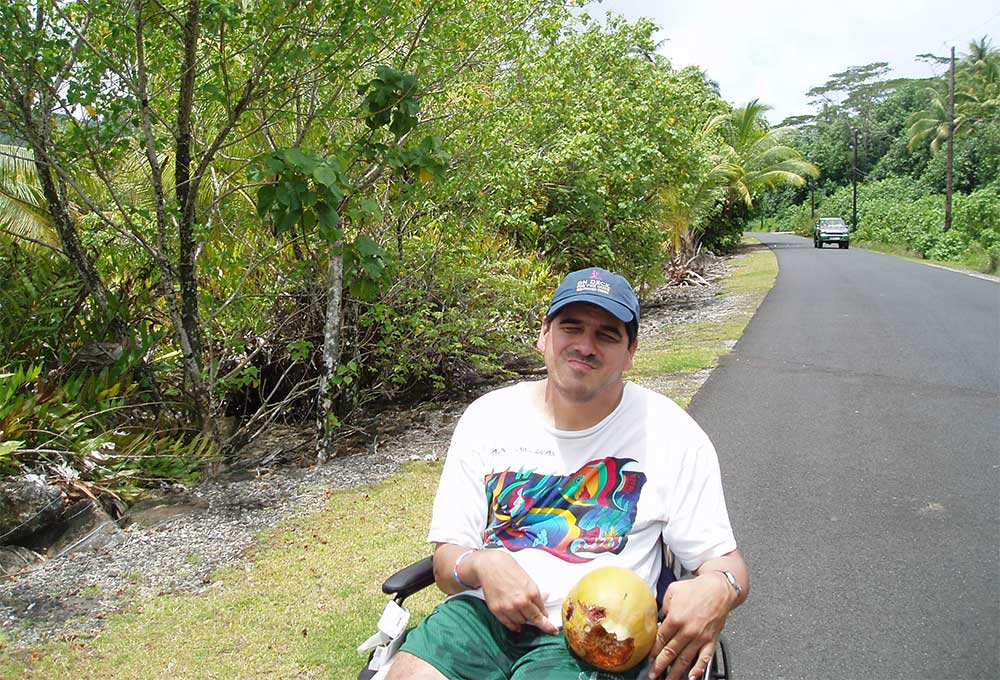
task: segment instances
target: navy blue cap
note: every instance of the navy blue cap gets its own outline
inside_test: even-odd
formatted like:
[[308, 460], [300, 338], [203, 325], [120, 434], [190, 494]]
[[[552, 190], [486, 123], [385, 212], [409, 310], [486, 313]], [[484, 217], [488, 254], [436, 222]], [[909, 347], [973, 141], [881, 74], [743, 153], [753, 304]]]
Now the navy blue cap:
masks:
[[602, 268], [592, 267], [573, 272], [567, 275], [554, 293], [545, 317], [551, 318], [566, 305], [576, 302], [585, 302], [602, 307], [624, 323], [629, 324], [633, 322], [638, 326], [640, 315], [639, 301], [630, 283], [622, 276]]

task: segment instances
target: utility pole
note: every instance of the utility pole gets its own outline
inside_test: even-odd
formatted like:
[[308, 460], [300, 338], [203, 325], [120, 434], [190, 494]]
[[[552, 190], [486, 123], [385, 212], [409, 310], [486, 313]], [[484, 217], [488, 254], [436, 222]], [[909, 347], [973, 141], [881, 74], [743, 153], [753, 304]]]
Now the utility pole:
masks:
[[952, 223], [953, 164], [954, 157], [955, 99], [955, 48], [951, 47], [948, 114], [947, 145], [946, 189], [945, 220], [944, 230], [948, 232]]
[[853, 157], [852, 180], [852, 215], [851, 230], [856, 230], [858, 225], [857, 220], [857, 186], [858, 164], [858, 129], [853, 129]]
[[811, 180], [806, 180], [809, 182], [809, 186], [811, 209], [811, 217], [815, 219], [815, 211], [814, 184]]

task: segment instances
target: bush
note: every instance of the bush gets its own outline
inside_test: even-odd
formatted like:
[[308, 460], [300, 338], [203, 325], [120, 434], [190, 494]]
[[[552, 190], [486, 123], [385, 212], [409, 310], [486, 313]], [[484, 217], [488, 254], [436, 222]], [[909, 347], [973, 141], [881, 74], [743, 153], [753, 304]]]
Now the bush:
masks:
[[1000, 179], [991, 184], [971, 194], [956, 196], [953, 217], [953, 227], [955, 232], [962, 235], [965, 241], [982, 249], [988, 258], [988, 272], [996, 272], [1000, 261]]
[[807, 202], [802, 204], [790, 206], [769, 219], [769, 225], [773, 231], [790, 231], [800, 235], [811, 237], [814, 224], [818, 218], [818, 214], [813, 217], [811, 207]]
[[162, 480], [194, 481], [203, 466], [216, 455], [215, 447], [209, 439], [196, 432], [186, 432], [158, 422], [156, 430], [130, 422], [128, 398], [135, 388], [124, 361], [98, 372], [83, 371], [60, 381], [44, 375], [39, 364], [10, 371], [0, 367], [0, 476], [31, 472], [42, 474], [67, 488], [71, 495], [131, 497], [143, 487], [157, 484]]
[[[938, 259], [953, 259], [962, 253], [967, 245], [963, 239], [948, 235], [943, 231], [944, 213], [944, 196], [928, 195], [918, 182], [907, 178], [895, 177], [858, 186], [858, 225], [853, 225], [855, 239], [902, 245], [926, 257], [934, 257]], [[822, 215], [841, 216], [850, 221], [852, 209], [852, 192], [850, 187], [841, 187], [821, 203]]]
[[[949, 261], [971, 258], [981, 252], [987, 260], [985, 269], [995, 273], [1000, 257], [1000, 182], [995, 182], [971, 194], [956, 193], [953, 197], [953, 229], [944, 231], [944, 195], [929, 194], [919, 181], [903, 177], [892, 177], [858, 186], [858, 224], [853, 227], [853, 237], [858, 240], [900, 245], [926, 258]], [[787, 229], [811, 237], [813, 223], [808, 204], [787, 207], [774, 218], [776, 228]], [[850, 222], [852, 209], [852, 191], [850, 187], [839, 187], [830, 195], [821, 200], [817, 214], [825, 216], [841, 216]]]
[[[0, 476], [35, 472], [61, 483], [73, 494], [131, 496], [144, 486], [157, 484], [162, 480], [192, 481], [204, 463], [215, 455], [214, 447], [198, 433], [171, 426], [166, 413], [170, 406], [157, 399], [157, 390], [149, 383], [160, 366], [146, 362], [160, 339], [143, 326], [137, 331], [135, 348], [107, 341], [105, 324], [99, 319], [69, 261], [46, 253], [26, 251], [7, 241], [0, 245], [0, 468]], [[136, 369], [141, 364], [144, 372], [140, 377]]]
[[[437, 250], [438, 228], [434, 228], [408, 242], [407, 263], [397, 281], [374, 303], [362, 309], [358, 321], [360, 335], [354, 345], [361, 373], [358, 388], [364, 387], [368, 399], [389, 399], [464, 388], [480, 380], [482, 375], [501, 371], [505, 355], [524, 352], [537, 328], [544, 310], [544, 300], [555, 284], [554, 276], [540, 260], [519, 254], [502, 238], [485, 230], [452, 244], [447, 250]], [[353, 358], [349, 348], [344, 359]]]
[[67, 358], [60, 355], [78, 348], [89, 338], [85, 299], [80, 282], [68, 260], [52, 256], [45, 252], [28, 252], [7, 241], [0, 241], [0, 366], [27, 366], [38, 361], [48, 366], [54, 365]]

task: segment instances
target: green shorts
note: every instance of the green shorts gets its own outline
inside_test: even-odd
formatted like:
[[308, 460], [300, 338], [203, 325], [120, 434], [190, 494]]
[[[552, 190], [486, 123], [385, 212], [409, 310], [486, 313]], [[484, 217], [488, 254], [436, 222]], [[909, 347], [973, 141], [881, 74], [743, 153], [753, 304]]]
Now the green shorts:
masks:
[[546, 634], [527, 624], [519, 634], [508, 630], [494, 617], [483, 600], [473, 596], [461, 596], [449, 599], [437, 606], [432, 613], [407, 635], [401, 649], [427, 662], [451, 680], [635, 680], [642, 665], [624, 674], [615, 674], [597, 670], [575, 657], [566, 646], [563, 636]]

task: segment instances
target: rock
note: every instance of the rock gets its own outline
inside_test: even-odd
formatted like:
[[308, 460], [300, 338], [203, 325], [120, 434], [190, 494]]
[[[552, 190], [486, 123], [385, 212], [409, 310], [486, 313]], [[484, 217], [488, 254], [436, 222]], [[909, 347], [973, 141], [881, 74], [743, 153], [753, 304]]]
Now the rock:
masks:
[[19, 546], [0, 546], [0, 576], [9, 576], [23, 571], [43, 562], [44, 558], [33, 550]]
[[48, 547], [48, 556], [53, 557], [67, 552], [72, 553], [89, 551], [108, 546], [120, 540], [122, 532], [116, 523], [97, 502], [89, 498], [78, 501], [68, 507], [61, 518], [65, 528], [55, 541]]
[[146, 528], [152, 528], [170, 519], [179, 515], [206, 511], [210, 505], [206, 499], [187, 492], [156, 493], [145, 499], [134, 504], [123, 519], [126, 524], [134, 523]]
[[59, 519], [66, 501], [64, 493], [57, 487], [50, 485], [39, 475], [26, 475], [19, 477], [12, 477], [0, 482], [0, 545], [16, 544], [26, 537]]

